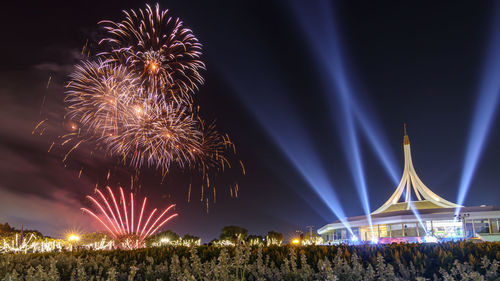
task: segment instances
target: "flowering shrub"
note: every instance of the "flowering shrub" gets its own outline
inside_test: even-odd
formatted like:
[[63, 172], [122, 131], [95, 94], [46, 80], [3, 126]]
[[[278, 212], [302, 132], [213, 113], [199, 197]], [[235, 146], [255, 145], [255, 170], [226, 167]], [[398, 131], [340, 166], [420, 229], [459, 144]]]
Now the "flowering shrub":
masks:
[[12, 233], [8, 235], [3, 235], [0, 239], [0, 253], [17, 252], [21, 253], [36, 252], [58, 251], [68, 246], [66, 242], [62, 240], [58, 239], [54, 239], [40, 236], [35, 233], [29, 233], [25, 236], [21, 238], [21, 235], [16, 233]]
[[84, 251], [23, 254], [8, 253], [0, 255], [0, 280], [451, 280], [499, 280], [500, 243], [444, 243], [442, 244], [410, 244], [341, 246], [292, 246], [252, 247], [248, 245], [221, 247], [208, 246], [190, 247], [176, 246], [148, 248], [129, 251], [122, 250], [104, 251]]

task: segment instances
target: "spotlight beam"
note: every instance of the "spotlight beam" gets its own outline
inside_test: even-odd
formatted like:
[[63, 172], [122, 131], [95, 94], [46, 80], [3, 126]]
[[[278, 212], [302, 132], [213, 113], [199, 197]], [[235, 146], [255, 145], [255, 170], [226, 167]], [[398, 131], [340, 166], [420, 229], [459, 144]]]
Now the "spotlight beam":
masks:
[[367, 188], [360, 147], [352, 113], [353, 93], [347, 75], [348, 71], [343, 59], [337, 33], [335, 29], [336, 25], [333, 19], [332, 6], [324, 0], [317, 6], [313, 6], [308, 3], [307, 7], [300, 7], [296, 1], [295, 6], [295, 11], [306, 34], [309, 38], [315, 51], [318, 55], [318, 60], [327, 73], [328, 88], [336, 94], [333, 98], [332, 93], [328, 96], [333, 107], [337, 106], [342, 115], [332, 117], [339, 121], [341, 130], [340, 134], [350, 171], [370, 226], [372, 226], [372, 222], [370, 212], [370, 205]]
[[[247, 54], [245, 61], [239, 61], [229, 53], [225, 59], [217, 58], [218, 67], [228, 84], [235, 92], [247, 108], [290, 163], [305, 181], [310, 189], [314, 192], [337, 218], [344, 223], [347, 229], [351, 230], [333, 185], [328, 174], [329, 171], [325, 171], [317, 151], [311, 147], [310, 137], [301, 121], [300, 115], [296, 111], [288, 96], [289, 86], [284, 83], [280, 76], [281, 71], [273, 65], [273, 57], [266, 53], [264, 47], [260, 48], [259, 42], [255, 40], [249, 43], [254, 45], [255, 52], [251, 51]], [[242, 63], [249, 69], [265, 69], [266, 71], [256, 71], [250, 75], [234, 71], [234, 63]], [[235, 41], [235, 48], [248, 48], [248, 42], [239, 43]], [[303, 198], [309, 203], [307, 199], [308, 194], [304, 194]]]
[[[272, 75], [266, 75], [258, 78], [263, 84], [267, 85], [267, 91], [264, 95], [257, 96], [241, 83], [235, 83], [235, 81], [240, 81], [244, 78], [236, 76], [234, 72], [227, 71], [223, 73], [230, 79], [227, 80], [265, 131], [300, 175], [314, 192], [330, 210], [345, 226], [351, 232], [352, 232], [332, 183], [320, 160], [306, 131], [304, 130], [305, 126], [284, 93], [288, 92], [283, 85], [279, 83], [280, 79]], [[269, 102], [269, 96], [273, 96], [273, 102]], [[283, 116], [286, 116], [286, 122], [283, 122]], [[277, 108], [275, 104], [280, 104]], [[250, 80], [250, 84], [254, 84]]]
[[[494, 25], [492, 28], [493, 32], [488, 52], [486, 58], [484, 73], [479, 89], [479, 94], [477, 102], [476, 102], [464, 159], [457, 200], [459, 206], [463, 205], [472, 180], [486, 142], [487, 137], [492, 124], [499, 99], [500, 93], [500, 55], [497, 53], [500, 48], [500, 4], [497, 4]], [[457, 216], [461, 208], [457, 208], [455, 212]]]
[[374, 120], [374, 115], [368, 115], [366, 107], [362, 107], [359, 101], [355, 103], [351, 103], [353, 112], [360, 125], [362, 130], [369, 142], [368, 142], [383, 165], [388, 175], [396, 186], [399, 182], [399, 176], [401, 171], [396, 164], [397, 162], [394, 154], [391, 150], [388, 141], [381, 132], [383, 132], [382, 128]]
[[[411, 209], [415, 217], [416, 217], [418, 221], [417, 227], [418, 229], [418, 224], [422, 225], [423, 228], [426, 235], [424, 236], [429, 236], [428, 231], [427, 233], [426, 225], [424, 224], [422, 219], [418, 211], [419, 210], [415, 208], [410, 198], [409, 202], [407, 203], [410, 205], [410, 209]], [[411, 195], [410, 196], [411, 198]]]

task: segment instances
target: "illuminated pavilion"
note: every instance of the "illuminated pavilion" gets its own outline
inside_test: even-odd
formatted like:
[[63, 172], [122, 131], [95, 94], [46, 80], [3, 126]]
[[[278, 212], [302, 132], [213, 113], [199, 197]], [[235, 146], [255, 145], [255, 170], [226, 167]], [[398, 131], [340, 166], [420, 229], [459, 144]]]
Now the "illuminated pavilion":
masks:
[[[326, 244], [343, 243], [358, 239], [362, 241], [378, 241], [382, 243], [401, 242], [424, 242], [427, 238], [432, 236], [442, 241], [464, 239], [464, 225], [466, 238], [478, 237], [488, 241], [500, 241], [500, 207], [489, 206], [467, 207], [460, 206], [444, 199], [433, 192], [426, 186], [418, 176], [413, 165], [411, 155], [410, 142], [405, 128], [403, 144], [404, 152], [404, 170], [400, 182], [392, 196], [381, 206], [371, 213], [372, 227], [370, 227], [369, 222], [366, 216], [349, 217], [345, 220], [350, 227], [351, 231], [339, 220], [324, 226], [318, 230]], [[456, 219], [455, 214], [458, 209], [461, 218]], [[412, 190], [414, 194], [416, 200], [412, 200]]]

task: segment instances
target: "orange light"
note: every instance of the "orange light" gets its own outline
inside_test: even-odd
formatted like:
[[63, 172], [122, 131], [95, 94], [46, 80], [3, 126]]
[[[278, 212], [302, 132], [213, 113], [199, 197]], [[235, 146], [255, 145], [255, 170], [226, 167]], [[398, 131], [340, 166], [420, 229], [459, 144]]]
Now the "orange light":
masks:
[[292, 244], [296, 245], [300, 244], [300, 240], [298, 239], [294, 239], [290, 242], [292, 242]]
[[75, 242], [80, 240], [80, 236], [79, 236], [76, 234], [70, 234], [68, 237], [68, 241], [73, 242]]
[[152, 62], [151, 61], [150, 66], [151, 71], [156, 71], [158, 67], [158, 64], [154, 62]]
[[137, 114], [141, 114], [142, 112], [142, 108], [141, 107], [137, 105], [137, 106], [134, 107], [135, 110]]

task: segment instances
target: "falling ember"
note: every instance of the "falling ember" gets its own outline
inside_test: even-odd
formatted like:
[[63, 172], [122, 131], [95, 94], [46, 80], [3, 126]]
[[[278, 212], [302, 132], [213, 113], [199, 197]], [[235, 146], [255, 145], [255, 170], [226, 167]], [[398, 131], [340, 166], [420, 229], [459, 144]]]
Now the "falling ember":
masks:
[[45, 120], [39, 122], [35, 127], [32, 132], [32, 134], [35, 134], [36, 130], [49, 119], [45, 119]]
[[65, 156], [62, 161], [64, 163], [67, 159], [68, 157], [71, 153], [73, 151], [79, 147], [83, 141], [84, 140], [81, 140], [66, 153]]
[[246, 171], [243, 163], [241, 160], [239, 161], [241, 166], [243, 175], [246, 175]]
[[56, 142], [52, 142], [52, 143], [49, 148], [48, 151], [49, 153], [53, 147], [55, 143]]
[[86, 48], [87, 50], [88, 43], [88, 39], [87, 39], [85, 44], [82, 48], [81, 55], [84, 55]]
[[145, 197], [141, 206], [140, 215], [134, 218], [136, 203], [135, 205], [134, 194], [130, 192], [130, 209], [127, 208], [127, 202], [122, 188], [119, 188], [121, 199], [121, 207], [117, 204], [115, 196], [110, 187], [106, 187], [113, 204], [111, 204], [106, 197], [100, 190], [96, 188], [102, 203], [90, 195], [86, 197], [96, 206], [100, 213], [98, 214], [86, 208], [82, 208], [83, 211], [89, 214], [102, 224], [115, 240], [120, 241], [122, 248], [135, 248], [142, 247], [146, 238], [152, 235], [170, 220], [178, 215], [177, 213], [165, 216], [175, 205], [173, 204], [169, 206], [159, 215], [155, 217], [157, 210], [156, 208], [151, 211], [146, 222], [142, 225], [146, 204], [147, 198]]
[[78, 175], [78, 178], [80, 178], [82, 174], [83, 168], [81, 168]]
[[188, 198], [187, 202], [189, 203], [190, 202], [191, 192], [191, 182], [189, 185], [188, 194]]
[[47, 89], [48, 89], [50, 85], [51, 81], [51, 77], [50, 75], [47, 83], [46, 88]]

